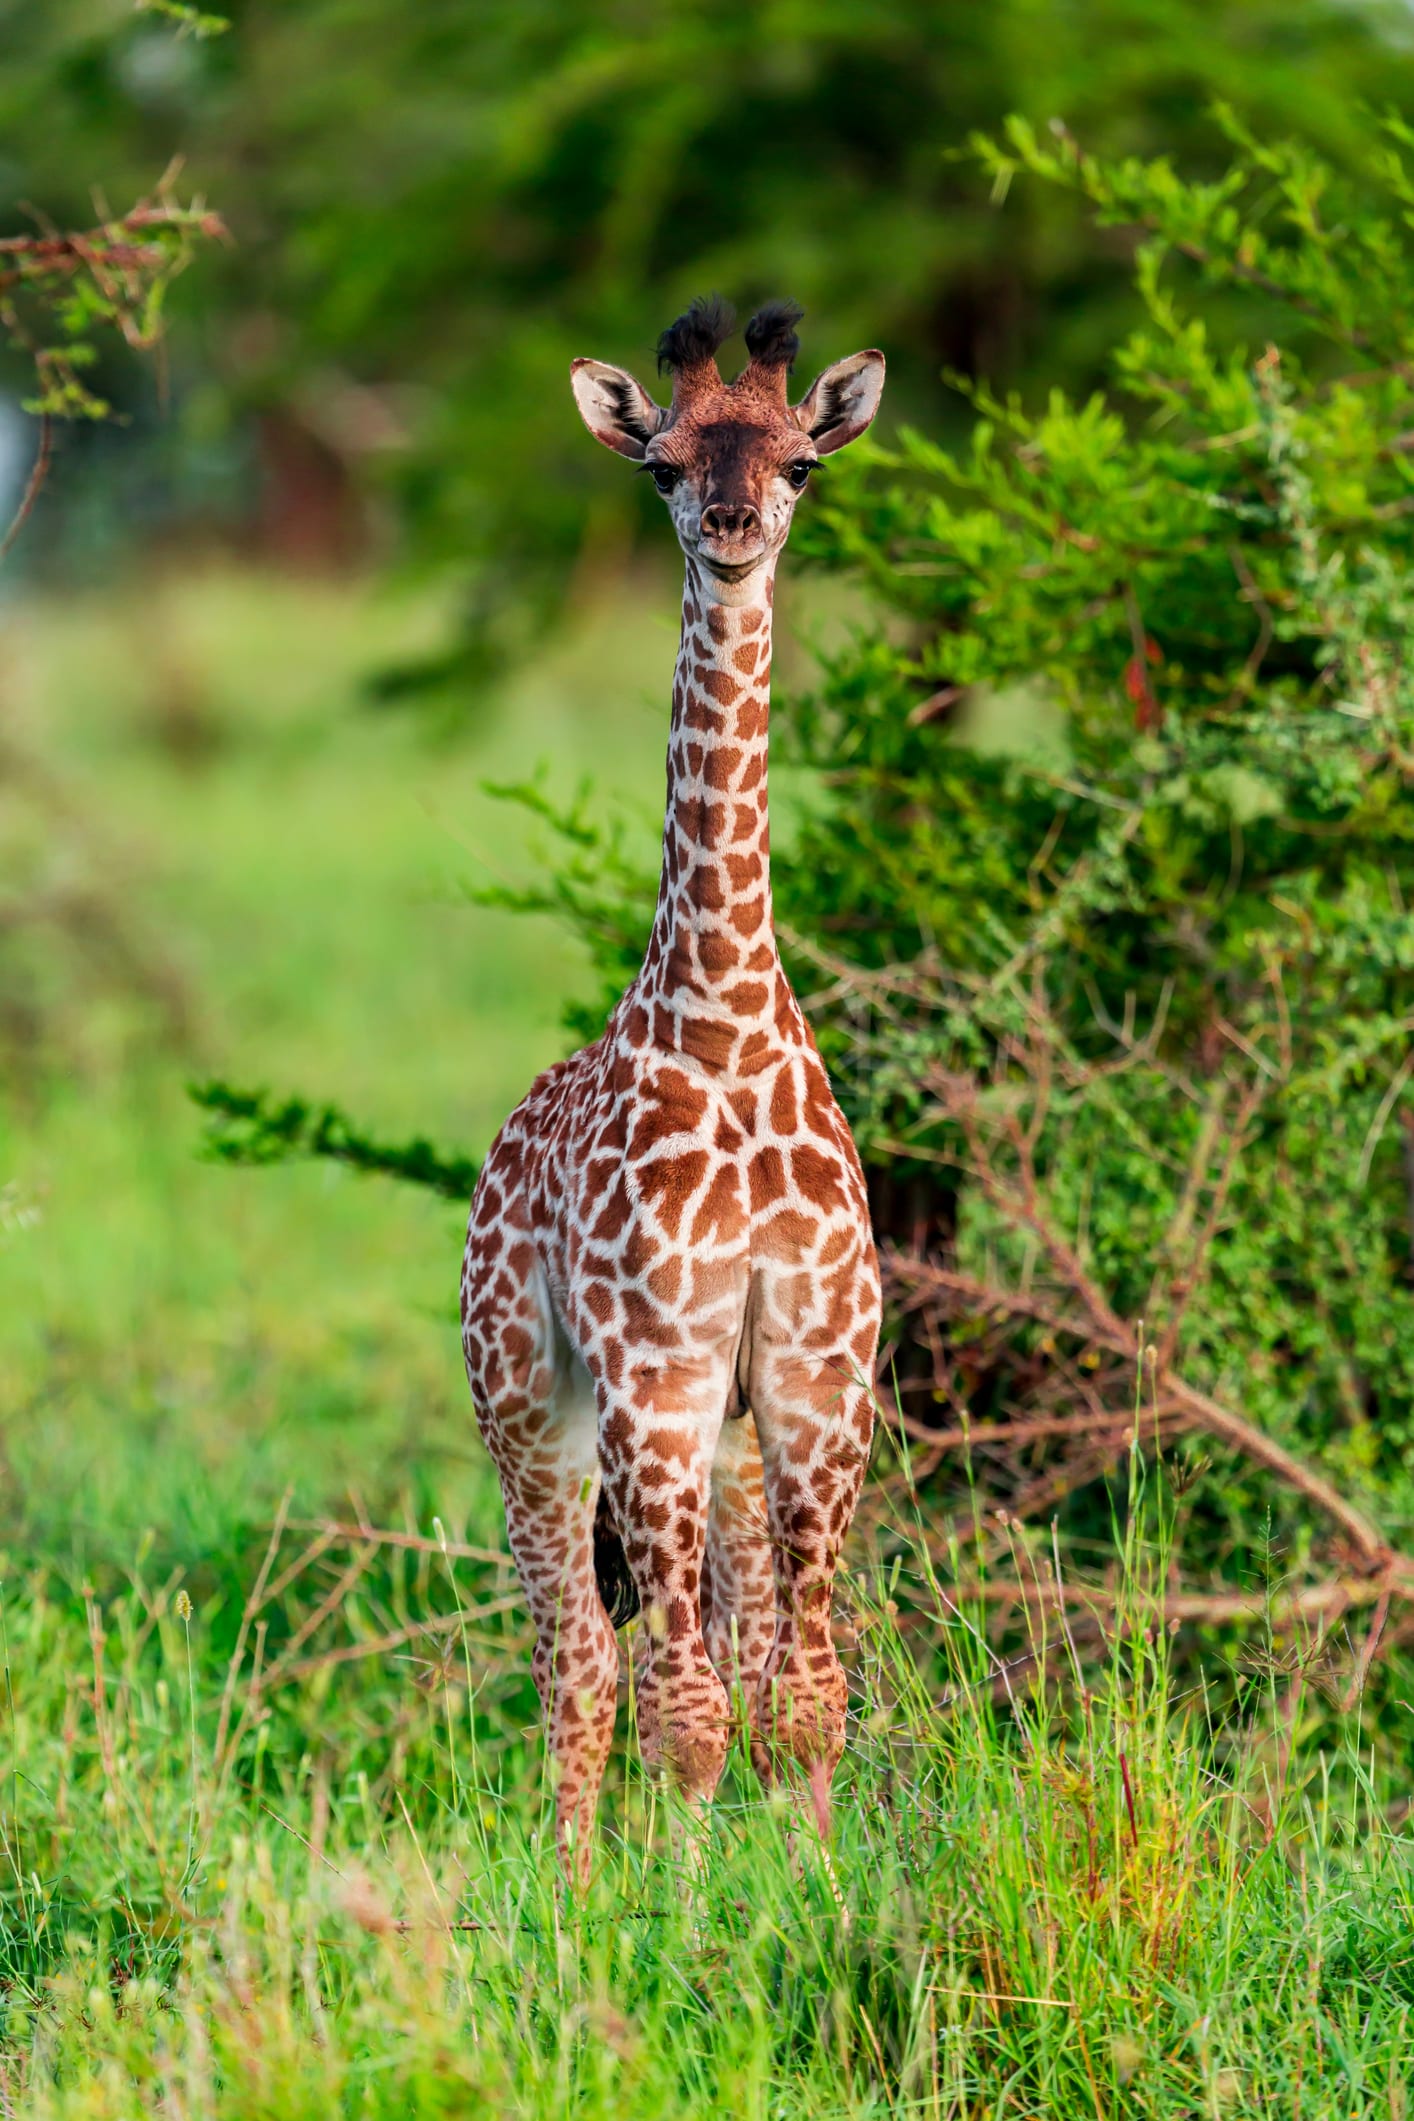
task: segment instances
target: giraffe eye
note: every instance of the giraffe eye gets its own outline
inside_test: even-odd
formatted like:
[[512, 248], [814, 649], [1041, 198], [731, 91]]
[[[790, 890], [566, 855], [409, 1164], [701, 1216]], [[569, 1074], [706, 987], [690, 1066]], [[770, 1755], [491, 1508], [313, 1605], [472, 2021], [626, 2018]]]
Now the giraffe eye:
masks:
[[666, 464], [655, 464], [649, 467], [653, 482], [659, 494], [668, 495], [673, 491], [677, 484], [681, 475], [677, 467]]
[[795, 460], [786, 469], [786, 477], [793, 490], [800, 492], [805, 488], [814, 465], [810, 460]]

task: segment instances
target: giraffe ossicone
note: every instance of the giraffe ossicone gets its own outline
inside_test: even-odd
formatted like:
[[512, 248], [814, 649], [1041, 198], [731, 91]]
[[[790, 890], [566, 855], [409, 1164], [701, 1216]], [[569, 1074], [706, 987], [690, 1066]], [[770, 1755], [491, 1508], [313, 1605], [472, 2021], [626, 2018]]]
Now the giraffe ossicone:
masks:
[[748, 1706], [753, 1761], [768, 1783], [796, 1762], [827, 1832], [830, 1781], [844, 1747], [846, 1687], [829, 1626], [833, 1577], [868, 1462], [880, 1311], [879, 1278], [859, 1157], [776, 949], [770, 888], [767, 750], [774, 571], [813, 464], [863, 433], [880, 403], [885, 359], [872, 349], [833, 364], [793, 406], [787, 393], [800, 313], [792, 303], [759, 310], [746, 327], [747, 366], [728, 384], [715, 360], [735, 321], [718, 299], [697, 302], [661, 336], [658, 365], [673, 377], [665, 408], [627, 371], [589, 359], [572, 364], [572, 390], [589, 431], [652, 478], [667, 503], [687, 565], [674, 685], [662, 865], [654, 923], [642, 966], [597, 1040], [541, 1076], [495, 1140], [474, 1192], [461, 1285], [464, 1349], [479, 1425], [500, 1476], [513, 1554], [538, 1633], [533, 1666], [546, 1717], [562, 1860], [582, 1880], [616, 1711], [618, 1625], [641, 1607], [646, 1625], [637, 1714], [644, 1758], [698, 1804], [712, 1797], [728, 1753], [734, 1685]]

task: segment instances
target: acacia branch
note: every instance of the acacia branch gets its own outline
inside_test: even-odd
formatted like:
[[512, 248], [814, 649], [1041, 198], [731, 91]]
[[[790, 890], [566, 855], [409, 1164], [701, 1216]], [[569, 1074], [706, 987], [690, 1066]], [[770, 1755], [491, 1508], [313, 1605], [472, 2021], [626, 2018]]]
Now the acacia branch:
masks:
[[141, 201], [124, 216], [89, 230], [0, 237], [0, 254], [19, 261], [9, 275], [0, 278], [0, 285], [13, 284], [28, 274], [59, 272], [70, 276], [81, 269], [107, 269], [124, 272], [147, 272], [171, 262], [172, 251], [160, 241], [133, 242], [132, 233], [150, 229], [176, 231], [210, 240], [229, 241], [229, 232], [221, 216], [200, 206], [183, 207], [169, 197]]
[[[59, 417], [105, 418], [110, 407], [86, 388], [81, 372], [92, 352], [85, 340], [90, 326], [100, 325], [117, 331], [130, 347], [146, 352], [160, 340], [163, 326], [162, 296], [170, 283], [188, 266], [198, 243], [230, 240], [224, 221], [198, 201], [183, 205], [173, 193], [180, 162], [172, 163], [152, 195], [139, 201], [128, 213], [87, 230], [61, 231], [51, 227], [0, 237], [0, 328], [33, 364], [38, 387], [33, 409]], [[76, 309], [87, 319], [82, 326], [73, 320]]]
[[392, 1176], [465, 1204], [475, 1185], [479, 1167], [470, 1157], [440, 1152], [421, 1135], [399, 1145], [379, 1141], [364, 1132], [334, 1105], [317, 1107], [296, 1096], [277, 1103], [265, 1090], [240, 1090], [217, 1080], [188, 1086], [190, 1098], [210, 1116], [203, 1147], [213, 1159], [229, 1163], [266, 1165], [293, 1160], [328, 1159], [362, 1172]]
[[1364, 1560], [1371, 1566], [1389, 1566], [1414, 1593], [1414, 1560], [1398, 1554], [1370, 1519], [1319, 1472], [1299, 1459], [1252, 1422], [1171, 1373], [1158, 1380], [1161, 1415], [1175, 1414], [1179, 1428], [1198, 1429], [1222, 1438], [1299, 1493], [1343, 1528]]
[[[1175, 1372], [1167, 1360], [1146, 1362], [1137, 1327], [1119, 1320], [1099, 1296], [1069, 1247], [1063, 1257], [1075, 1276], [1071, 1290], [1082, 1297], [1083, 1318], [1062, 1311], [1038, 1297], [889, 1251], [882, 1261], [886, 1292], [905, 1309], [914, 1309], [934, 1295], [962, 1314], [1004, 1314], [1048, 1327], [1119, 1357], [1136, 1378], [1144, 1367], [1151, 1373], [1153, 1416], [1161, 1430], [1200, 1430], [1221, 1438], [1282, 1481], [1341, 1527], [1366, 1565], [1391, 1570], [1396, 1581], [1414, 1591], [1414, 1560], [1398, 1554], [1372, 1521], [1321, 1473], [1301, 1460], [1252, 1421], [1198, 1389]], [[1076, 1467], [1062, 1467], [1055, 1479], [1073, 1487]], [[1018, 1440], [1027, 1434], [1024, 1418], [1013, 1431]], [[1030, 1514], [1036, 1505], [1018, 1505], [1016, 1514]], [[1116, 1409], [1116, 1428], [1122, 1430], [1126, 1417]], [[1029, 1227], [1046, 1228], [1040, 1216]]]

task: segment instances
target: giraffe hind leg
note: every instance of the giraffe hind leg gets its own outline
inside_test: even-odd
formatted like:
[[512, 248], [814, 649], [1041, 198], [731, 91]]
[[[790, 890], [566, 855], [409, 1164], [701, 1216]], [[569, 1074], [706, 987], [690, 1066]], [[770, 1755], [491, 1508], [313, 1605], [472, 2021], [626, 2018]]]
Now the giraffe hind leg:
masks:
[[830, 1783], [844, 1747], [847, 1687], [831, 1631], [831, 1595], [843, 1538], [853, 1516], [865, 1470], [873, 1419], [872, 1392], [856, 1375], [847, 1350], [835, 1363], [786, 1355], [763, 1361], [760, 1430], [779, 1619], [775, 1637], [758, 1690], [752, 1752], [764, 1780], [774, 1780], [789, 1759], [804, 1771], [822, 1834], [829, 1834]]
[[593, 1397], [580, 1394], [547, 1409], [555, 1463], [538, 1460], [525, 1478], [502, 1476], [512, 1548], [538, 1634], [532, 1668], [542, 1703], [555, 1792], [557, 1840], [565, 1867], [583, 1884], [588, 1872], [594, 1816], [614, 1730], [619, 1670], [614, 1627], [600, 1592], [595, 1544], [601, 1494]]
[[710, 1800], [726, 1760], [731, 1715], [726, 1689], [708, 1654], [702, 1631], [701, 1574], [707, 1527], [711, 1466], [726, 1399], [724, 1364], [709, 1356], [655, 1364], [633, 1395], [601, 1386], [600, 1439], [605, 1479], [644, 1617], [637, 1703], [640, 1744], [648, 1771], [667, 1776], [694, 1808]]

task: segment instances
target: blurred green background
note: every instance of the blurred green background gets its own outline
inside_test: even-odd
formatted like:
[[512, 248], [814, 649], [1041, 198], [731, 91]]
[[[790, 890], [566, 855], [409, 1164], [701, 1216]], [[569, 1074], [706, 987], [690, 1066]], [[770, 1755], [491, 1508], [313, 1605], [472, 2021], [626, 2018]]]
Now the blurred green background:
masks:
[[[1301, 135], [1339, 166], [1365, 136], [1369, 103], [1408, 104], [1414, 61], [1409, 12], [1299, 0], [1046, 0], [657, 4], [644, 0], [251, 0], [209, 39], [125, 0], [0, 0], [0, 234], [125, 208], [181, 156], [180, 191], [217, 207], [232, 233], [176, 285], [158, 358], [104, 346], [94, 379], [117, 416], [61, 433], [52, 476], [0, 582], [0, 1538], [51, 1541], [98, 1565], [150, 1527], [191, 1566], [282, 1492], [493, 1521], [454, 1338], [458, 1213], [324, 1168], [236, 1174], [200, 1162], [185, 1081], [206, 1071], [327, 1093], [391, 1133], [418, 1127], [479, 1152], [535, 1070], [562, 1049], [561, 1007], [588, 975], [556, 930], [471, 904], [467, 887], [534, 875], [542, 852], [482, 785], [543, 773], [557, 797], [593, 776], [592, 804], [621, 808], [637, 850], [652, 849], [675, 615], [666, 532], [648, 497], [588, 444], [572, 411], [565, 368], [582, 351], [649, 370], [656, 331], [697, 291], [804, 301], [806, 369], [868, 343], [889, 353], [885, 433], [911, 419], [944, 436], [964, 423], [943, 371], [985, 376], [997, 389], [1087, 388], [1132, 312], [1127, 242], [1040, 186], [995, 198], [965, 145], [1010, 112], [1064, 121], [1085, 146], [1216, 173], [1229, 158], [1211, 109], [1223, 97], [1262, 132]], [[849, 620], [848, 600], [789, 563], [787, 685]], [[14, 507], [36, 444], [21, 354], [0, 361], [0, 515]]]

